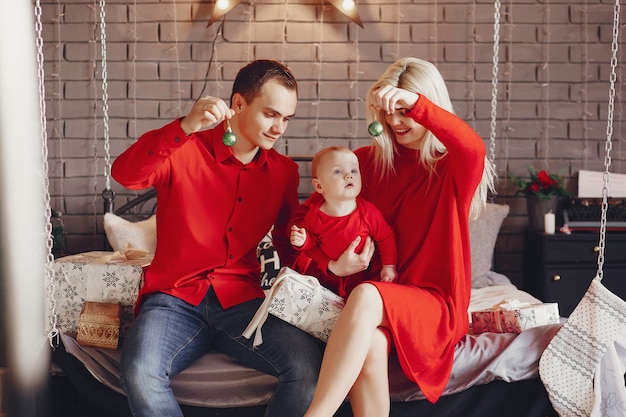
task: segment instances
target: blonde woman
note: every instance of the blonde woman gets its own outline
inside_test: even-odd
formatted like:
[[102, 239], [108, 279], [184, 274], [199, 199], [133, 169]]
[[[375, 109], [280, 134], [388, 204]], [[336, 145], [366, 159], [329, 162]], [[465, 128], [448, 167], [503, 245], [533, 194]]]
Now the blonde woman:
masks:
[[[436, 402], [447, 384], [453, 361], [454, 346], [468, 330], [467, 308], [470, 300], [471, 280], [470, 244], [468, 224], [469, 217], [478, 213], [485, 204], [488, 191], [493, 188], [494, 174], [488, 161], [482, 139], [464, 122], [454, 114], [445, 83], [434, 64], [415, 58], [404, 58], [394, 63], [370, 89], [366, 100], [369, 120], [383, 122], [383, 131], [370, 145], [356, 150], [363, 178], [362, 196], [375, 204], [395, 231], [398, 249], [398, 279], [394, 282], [369, 282], [358, 285], [352, 292], [328, 342], [314, 399], [305, 417], [331, 416], [348, 395], [355, 417], [388, 416], [390, 409], [388, 370], [389, 355], [396, 355], [406, 377], [416, 383], [429, 401]], [[369, 264], [373, 248], [370, 240], [361, 254], [351, 253], [349, 249], [336, 261], [330, 261], [324, 279], [351, 274]]]

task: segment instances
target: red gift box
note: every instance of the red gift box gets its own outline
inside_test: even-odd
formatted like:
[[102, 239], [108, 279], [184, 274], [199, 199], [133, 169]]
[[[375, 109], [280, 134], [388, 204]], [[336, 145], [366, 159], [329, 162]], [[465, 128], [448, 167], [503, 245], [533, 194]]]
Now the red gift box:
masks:
[[504, 300], [504, 301], [489, 309], [472, 312], [472, 330], [473, 334], [478, 334], [486, 332], [505, 333], [516, 333], [518, 334], [527, 329], [544, 325], [558, 323], [560, 319], [558, 307], [558, 303], [543, 303], [535, 304], [521, 303], [517, 300]]

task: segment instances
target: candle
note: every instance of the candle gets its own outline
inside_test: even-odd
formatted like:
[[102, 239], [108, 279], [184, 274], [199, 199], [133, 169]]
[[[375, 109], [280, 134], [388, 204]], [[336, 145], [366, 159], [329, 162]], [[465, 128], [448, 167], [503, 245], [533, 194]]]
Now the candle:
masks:
[[544, 215], [544, 232], [547, 234], [554, 234], [555, 232], [555, 214], [551, 212], [549, 212]]

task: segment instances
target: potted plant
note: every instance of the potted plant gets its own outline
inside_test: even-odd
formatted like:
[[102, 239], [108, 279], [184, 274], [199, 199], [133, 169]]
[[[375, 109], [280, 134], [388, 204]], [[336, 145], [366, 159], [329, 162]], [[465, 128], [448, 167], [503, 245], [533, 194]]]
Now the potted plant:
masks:
[[534, 167], [528, 165], [529, 180], [519, 178], [511, 176], [513, 184], [517, 187], [517, 194], [523, 194], [526, 198], [530, 227], [535, 230], [543, 231], [544, 227], [543, 222], [545, 214], [550, 212], [557, 213], [558, 199], [570, 196], [565, 188], [563, 179], [561, 175], [550, 174], [545, 170], [536, 171]]

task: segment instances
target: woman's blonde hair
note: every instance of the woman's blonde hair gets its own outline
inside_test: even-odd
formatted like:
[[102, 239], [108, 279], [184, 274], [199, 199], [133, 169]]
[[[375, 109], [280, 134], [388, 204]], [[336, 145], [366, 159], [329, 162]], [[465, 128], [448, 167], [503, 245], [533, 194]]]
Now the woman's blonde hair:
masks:
[[[432, 63], [417, 58], [407, 57], [394, 62], [370, 89], [366, 97], [367, 122], [370, 123], [375, 120], [382, 122], [385, 118], [385, 112], [372, 110], [370, 100], [372, 92], [383, 86], [393, 86], [423, 95], [436, 105], [450, 112], [454, 113], [446, 85], [440, 73]], [[374, 159], [375, 167], [382, 177], [393, 173], [394, 169], [393, 163], [397, 148], [393, 132], [391, 132], [387, 124], [383, 122], [384, 130], [381, 135], [373, 138], [375, 154]], [[472, 201], [470, 209], [470, 217], [475, 218], [485, 206], [489, 192], [495, 192], [495, 169], [489, 160], [485, 156], [483, 175]], [[447, 152], [445, 146], [428, 130], [420, 145], [419, 161], [431, 174], [435, 174], [437, 161], [445, 156]]]

